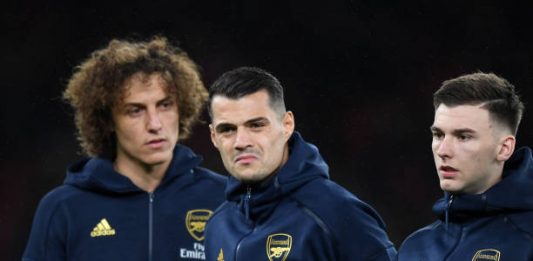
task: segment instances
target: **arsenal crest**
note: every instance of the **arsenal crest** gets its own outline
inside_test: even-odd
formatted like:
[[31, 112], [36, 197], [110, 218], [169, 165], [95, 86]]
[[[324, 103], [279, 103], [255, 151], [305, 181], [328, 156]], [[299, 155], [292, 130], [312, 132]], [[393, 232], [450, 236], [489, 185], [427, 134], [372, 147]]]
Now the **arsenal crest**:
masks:
[[191, 210], [187, 212], [186, 219], [185, 218], [186, 227], [191, 236], [198, 241], [204, 240], [204, 232], [207, 220], [210, 218], [213, 213], [211, 210], [203, 209], [194, 209], [196, 210]]
[[290, 252], [292, 244], [292, 236], [287, 234], [282, 233], [273, 234], [269, 235], [267, 240], [266, 247], [267, 256], [270, 261], [282, 261], [286, 260]]
[[472, 261], [490, 261], [488, 260], [495, 261], [499, 261], [500, 259], [500, 251], [499, 251], [495, 249], [483, 249], [478, 251], [477, 251], [473, 258], [472, 257]]

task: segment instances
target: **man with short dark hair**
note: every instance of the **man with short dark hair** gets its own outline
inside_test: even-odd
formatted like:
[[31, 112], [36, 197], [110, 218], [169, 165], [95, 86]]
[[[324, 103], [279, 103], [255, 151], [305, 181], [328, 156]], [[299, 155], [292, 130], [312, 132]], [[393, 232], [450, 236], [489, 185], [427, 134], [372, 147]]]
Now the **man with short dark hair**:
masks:
[[433, 210], [440, 218], [436, 222], [415, 232], [406, 239], [399, 251], [399, 260], [533, 260], [533, 160], [530, 148], [524, 147], [515, 151], [516, 140], [515, 136], [521, 119], [524, 106], [515, 92], [515, 88], [506, 80], [493, 74], [474, 73], [446, 81], [434, 95], [435, 118], [431, 130], [433, 137], [432, 148], [441, 188], [445, 196], [434, 205]]
[[208, 223], [206, 231], [206, 248], [207, 260], [245, 261], [254, 260], [330, 260], [394, 260], [396, 251], [384, 230], [384, 224], [375, 210], [329, 179], [328, 168], [315, 146], [304, 141], [300, 134], [294, 131], [295, 123], [293, 113], [285, 109], [282, 86], [274, 76], [260, 68], [242, 67], [223, 74], [210, 88], [209, 110], [212, 121], [210, 125], [212, 143], [219, 150], [224, 166], [231, 175], [226, 188], [226, 202], [217, 210]]
[[136, 42], [113, 40], [104, 48], [96, 51], [80, 65], [68, 83], [64, 96], [73, 107], [82, 148], [89, 157], [69, 167], [64, 184], [47, 194], [41, 201], [35, 215], [30, 237], [23, 257], [24, 261], [43, 260], [205, 260], [203, 243], [205, 223], [215, 209], [223, 200], [225, 178], [199, 166], [201, 159], [188, 148], [178, 144], [178, 140], [186, 138], [197, 120], [208, 96], [195, 64], [184, 51], [170, 44], [165, 38], [156, 37], [147, 42]]

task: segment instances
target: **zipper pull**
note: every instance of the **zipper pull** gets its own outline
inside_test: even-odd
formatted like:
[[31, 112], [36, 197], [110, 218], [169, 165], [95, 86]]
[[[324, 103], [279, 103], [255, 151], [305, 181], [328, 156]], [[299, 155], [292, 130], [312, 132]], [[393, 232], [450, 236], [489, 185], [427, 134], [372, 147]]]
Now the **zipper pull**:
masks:
[[450, 195], [450, 197], [448, 203], [447, 209], [449, 209], [452, 203], [453, 203], [454, 195]]
[[247, 195], [246, 196], [249, 201], [251, 198], [251, 186], [247, 186]]
[[453, 204], [454, 195], [450, 195], [450, 198], [449, 198], [447, 207], [445, 211], [445, 216], [446, 230], [448, 230], [449, 218], [449, 210], [451, 206], [452, 202]]
[[249, 203], [251, 198], [251, 186], [248, 185], [246, 194], [244, 198], [244, 205], [245, 215], [249, 220], [250, 218], [250, 213], [249, 209], [250, 209]]

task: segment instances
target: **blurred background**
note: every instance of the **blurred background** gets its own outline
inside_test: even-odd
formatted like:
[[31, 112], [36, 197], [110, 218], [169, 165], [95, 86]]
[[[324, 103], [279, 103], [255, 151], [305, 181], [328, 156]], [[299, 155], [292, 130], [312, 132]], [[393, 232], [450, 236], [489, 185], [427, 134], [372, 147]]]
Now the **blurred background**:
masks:
[[[533, 100], [533, 4], [529, 1], [407, 1], [305, 0], [240, 0], [208, 1], [204, 0], [99, 2], [95, 1], [22, 1], [3, 1], [0, 13], [1, 39], [0, 70], [2, 90], [0, 108], [0, 249], [4, 260], [19, 260], [29, 233], [34, 212], [41, 197], [64, 180], [66, 167], [83, 156], [76, 140], [72, 109], [61, 100], [62, 92], [75, 67], [93, 51], [104, 46], [113, 38], [144, 40], [155, 34], [163, 35], [180, 44], [201, 67], [204, 81], [208, 87], [221, 73], [239, 66], [250, 65], [261, 67], [275, 74], [285, 87], [287, 107], [295, 113], [297, 128], [308, 141], [317, 145], [330, 167], [332, 178], [378, 210], [387, 224], [390, 237], [398, 247], [409, 233], [435, 220], [430, 207], [441, 196], [430, 148], [431, 138], [429, 128], [433, 120], [432, 95], [442, 81], [476, 71], [493, 72], [506, 78], [518, 88], [527, 104]], [[205, 157], [204, 166], [226, 174], [217, 152], [210, 143], [206, 123], [195, 126], [193, 137], [183, 142]], [[533, 105], [529, 103], [518, 137], [518, 145], [533, 144]]]

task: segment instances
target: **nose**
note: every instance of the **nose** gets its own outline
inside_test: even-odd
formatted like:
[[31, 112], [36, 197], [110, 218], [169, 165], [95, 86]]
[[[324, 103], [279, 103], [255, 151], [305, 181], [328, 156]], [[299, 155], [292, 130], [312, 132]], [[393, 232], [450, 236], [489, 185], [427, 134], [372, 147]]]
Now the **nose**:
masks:
[[453, 147], [452, 141], [449, 137], [445, 137], [436, 143], [436, 154], [442, 159], [449, 158], [453, 156], [453, 152], [452, 145]]
[[161, 130], [162, 126], [161, 120], [159, 114], [155, 111], [150, 111], [152, 112], [148, 112], [147, 127], [150, 132], [156, 133]]
[[234, 144], [234, 148], [238, 150], [241, 150], [246, 149], [246, 148], [251, 146], [251, 139], [250, 134], [246, 129], [242, 128], [238, 128], [236, 131], [236, 134]]

